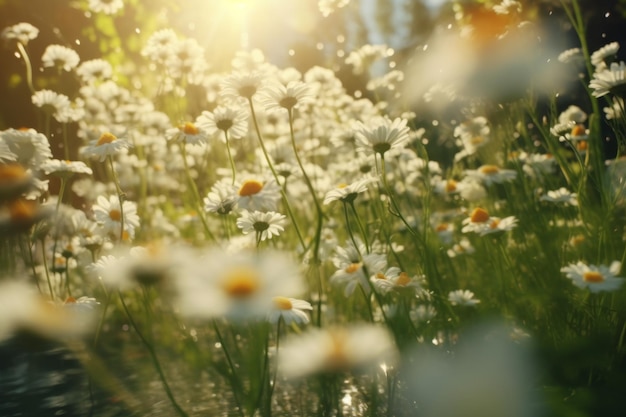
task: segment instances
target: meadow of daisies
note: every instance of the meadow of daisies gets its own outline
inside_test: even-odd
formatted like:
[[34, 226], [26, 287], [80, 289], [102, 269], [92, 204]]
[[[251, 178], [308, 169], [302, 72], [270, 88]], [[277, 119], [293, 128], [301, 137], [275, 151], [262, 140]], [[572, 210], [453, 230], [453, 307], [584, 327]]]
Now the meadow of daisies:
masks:
[[[404, 64], [387, 45], [363, 45], [337, 58], [367, 81], [364, 90], [348, 92], [331, 63], [302, 70], [274, 65], [261, 50], [243, 48], [234, 55], [228, 72], [214, 72], [200, 42], [164, 27], [147, 36], [134, 70], [147, 81], [134, 84], [106, 59], [83, 60], [73, 48], [47, 41], [31, 21], [2, 28], [3, 55], [22, 62], [17, 87], [30, 97], [38, 117], [32, 126], [7, 126], [0, 131], [0, 393], [2, 415], [185, 416], [569, 416], [622, 415], [619, 400], [626, 390], [626, 299], [624, 289], [625, 227], [626, 127], [623, 102], [625, 63], [618, 60], [620, 44], [610, 39], [598, 51], [587, 48], [584, 18], [577, 0], [558, 4], [579, 38], [568, 50], [551, 50], [550, 71], [527, 71], [521, 84], [514, 73], [503, 82], [516, 91], [504, 100], [492, 86], [503, 81], [485, 69], [519, 63], [504, 51], [536, 53], [539, 25], [526, 20], [522, 3], [505, 0], [466, 14], [459, 5], [454, 24]], [[553, 81], [570, 75], [583, 93], [575, 102], [558, 101]], [[120, 1], [89, 1], [90, 13], [117, 16], [130, 6]], [[351, 6], [349, 1], [319, 1], [319, 12], [325, 17]], [[44, 80], [51, 75], [74, 78], [80, 87], [71, 92]], [[62, 357], [52, 371], [40, 359], [51, 352]], [[34, 43], [48, 45], [41, 57], [28, 53]], [[420, 64], [442, 58], [433, 70]], [[491, 22], [488, 31], [476, 24], [481, 18]]]

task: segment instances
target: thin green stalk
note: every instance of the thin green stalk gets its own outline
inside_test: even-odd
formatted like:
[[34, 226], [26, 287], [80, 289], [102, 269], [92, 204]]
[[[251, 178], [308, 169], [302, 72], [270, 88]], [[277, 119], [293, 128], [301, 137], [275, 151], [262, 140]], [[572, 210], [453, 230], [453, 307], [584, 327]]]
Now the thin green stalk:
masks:
[[194, 198], [196, 201], [196, 208], [199, 219], [200, 218], [204, 228], [206, 235], [213, 240], [217, 242], [209, 227], [204, 214], [204, 210], [202, 204], [202, 200], [199, 194], [196, 184], [191, 175], [187, 160], [187, 156], [184, 142], [180, 144], [180, 148], [184, 167], [188, 182], [193, 194]]
[[120, 300], [129, 322], [150, 354], [152, 360], [156, 370], [162, 383], [167, 396], [174, 408], [181, 417], [188, 417], [188, 415], [181, 407], [175, 399], [166, 378], [155, 350], [151, 343], [150, 343], [139, 329], [130, 312], [124, 300], [122, 293], [118, 292]]
[[[249, 105], [253, 122], [259, 143], [269, 168], [273, 175], [276, 182], [280, 185], [279, 177], [272, 163], [268, 152], [265, 146], [263, 138], [257, 120], [253, 102], [251, 98], [248, 98]], [[292, 210], [284, 188], [280, 187], [282, 197], [285, 204], [286, 209], [291, 220], [300, 243], [305, 253], [307, 247]]]
[[363, 225], [360, 219], [360, 217], [358, 213], [355, 208], [354, 201], [349, 201], [347, 204], [350, 206], [356, 220], [358, 226], [363, 237], [364, 243], [365, 243], [367, 252], [369, 253], [370, 251], [369, 241], [366, 230]]
[[236, 405], [236, 406], [239, 411], [241, 416], [246, 417], [238, 395], [239, 392], [243, 392], [242, 384], [237, 375], [236, 370], [229, 351], [226, 346], [225, 341], [223, 337], [215, 320], [214, 319], [213, 326], [215, 331], [219, 342], [225, 355], [230, 371], [231, 376], [230, 378], [231, 386], [233, 389], [233, 395]]
[[54, 300], [54, 292], [53, 290], [49, 272], [46, 255], [45, 250], [45, 237], [41, 239], [42, 257], [43, 262], [44, 266], [44, 270], [46, 277], [50, 294], [51, 301], [52, 300]]
[[35, 94], [35, 90], [33, 84], [33, 76], [32, 65], [30, 61], [29, 57], [24, 45], [20, 42], [17, 42], [17, 46], [20, 53], [24, 61], [26, 68], [26, 78], [27, 84], [31, 93], [31, 94]]
[[125, 195], [122, 190], [120, 183], [115, 170], [113, 159], [110, 154], [107, 158], [109, 162], [111, 172], [116, 189], [118, 197], [120, 209], [120, 242], [124, 242], [124, 215], [123, 204]]
[[229, 141], [228, 132], [227, 130], [223, 130], [224, 134], [228, 157], [231, 168], [232, 176], [232, 182], [233, 186], [235, 184], [236, 176], [236, 171], [234, 161], [233, 159]]

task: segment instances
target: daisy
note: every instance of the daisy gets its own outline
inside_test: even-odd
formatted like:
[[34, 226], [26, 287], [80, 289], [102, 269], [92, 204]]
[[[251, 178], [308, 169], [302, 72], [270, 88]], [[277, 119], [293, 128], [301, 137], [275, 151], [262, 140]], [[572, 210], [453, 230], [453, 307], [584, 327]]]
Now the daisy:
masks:
[[31, 40], [35, 39], [39, 33], [39, 29], [29, 23], [25, 22], [22, 22], [8, 27], [3, 30], [1, 35], [2, 39], [7, 40], [15, 40], [21, 44], [25, 45]]
[[574, 264], [570, 264], [561, 268], [561, 272], [566, 274], [567, 278], [571, 279], [573, 284], [580, 288], [586, 288], [594, 293], [604, 291], [614, 291], [621, 287], [623, 283], [623, 278], [616, 275], [620, 273], [621, 267], [621, 263], [617, 261], [612, 262], [610, 266], [602, 265], [588, 265], [580, 261]]
[[109, 62], [102, 59], [94, 59], [92, 60], [84, 61], [77, 68], [76, 72], [83, 82], [88, 84], [97, 81], [107, 80], [111, 78], [113, 72], [111, 64]]
[[204, 128], [202, 128], [198, 122], [188, 122], [181, 123], [178, 127], [169, 128], [165, 133], [168, 140], [180, 143], [185, 143], [195, 145], [208, 142], [209, 134]]
[[422, 284], [424, 280], [424, 276], [419, 277], [415, 276], [412, 277], [407, 273], [396, 267], [390, 267], [384, 272], [380, 272], [372, 276], [370, 279], [375, 288], [380, 292], [387, 293], [393, 291], [402, 291], [408, 289], [419, 293], [422, 289]]
[[557, 190], [549, 191], [544, 195], [540, 197], [540, 201], [545, 201], [553, 203], [563, 203], [566, 205], [578, 206], [577, 194], [571, 192], [564, 187], [562, 187]]
[[93, 173], [92, 169], [87, 166], [84, 162], [80, 161], [72, 161], [64, 160], [50, 159], [40, 166], [42, 170], [46, 175], [53, 174], [63, 177], [70, 176], [74, 174], [86, 174], [90, 175]]
[[465, 170], [465, 174], [471, 179], [481, 181], [485, 186], [489, 186], [495, 183], [500, 184], [515, 180], [517, 176], [517, 172], [513, 170], [503, 169], [495, 165], [483, 165], [476, 170]]
[[126, 140], [118, 138], [110, 132], [106, 132], [101, 135], [99, 139], [92, 141], [89, 145], [84, 147], [81, 151], [81, 154], [86, 157], [98, 158], [100, 162], [104, 161], [107, 157], [112, 157], [118, 155], [124, 150], [130, 148], [132, 145]]
[[392, 121], [386, 117], [379, 117], [373, 119], [366, 125], [360, 121], [357, 126], [357, 137], [356, 135], [358, 149], [368, 154], [378, 154], [382, 155], [391, 149], [403, 147], [409, 139], [410, 130], [407, 126], [407, 122], [405, 119], [397, 118]]
[[580, 64], [584, 63], [584, 59], [582, 55], [582, 52], [580, 48], [570, 48], [560, 53], [557, 58], [559, 62], [567, 64], [571, 63], [572, 64]]
[[382, 327], [370, 324], [354, 324], [346, 327], [332, 327], [321, 329], [310, 329], [305, 333], [288, 339], [281, 345], [278, 355], [278, 372], [287, 378], [298, 378], [321, 373], [337, 373], [355, 370], [363, 370], [369, 366], [376, 366], [386, 362], [393, 362], [396, 357], [396, 349], [393, 339], [388, 330]]
[[31, 168], [37, 170], [48, 160], [53, 156], [48, 138], [44, 134], [40, 133], [33, 129], [13, 129], [11, 128], [0, 132], [0, 142], [3, 142], [8, 148], [11, 154], [15, 156], [14, 161], [19, 163], [25, 167]]
[[245, 234], [254, 232], [257, 236], [257, 241], [265, 241], [266, 239], [270, 239], [274, 236], [279, 236], [284, 230], [283, 226], [286, 218], [286, 216], [272, 211], [266, 212], [243, 210], [236, 223], [238, 228]]
[[45, 68], [52, 67], [61, 69], [65, 71], [71, 71], [78, 66], [80, 59], [78, 54], [73, 49], [60, 45], [53, 44], [48, 46], [47, 47], [42, 57], [42, 63]]
[[263, 92], [261, 100], [267, 111], [278, 111], [284, 109], [290, 111], [303, 105], [314, 103], [312, 88], [309, 84], [299, 81], [290, 81], [285, 85], [281, 83], [275, 83], [267, 87]]
[[206, 212], [215, 213], [222, 215], [229, 214], [236, 207], [239, 197], [237, 193], [237, 187], [231, 184], [231, 180], [221, 180], [214, 184], [210, 191], [204, 199], [204, 207]]
[[591, 55], [591, 63], [598, 69], [603, 69], [607, 67], [607, 58], [614, 57], [617, 53], [620, 47], [619, 42], [612, 42], [607, 44], [595, 51]]
[[169, 60], [174, 51], [174, 47], [178, 41], [178, 37], [172, 28], [160, 30], [151, 35], [147, 41], [145, 47], [142, 49], [141, 54], [158, 63], [164, 63]]
[[261, 89], [262, 84], [264, 81], [264, 75], [257, 71], [253, 72], [239, 72], [231, 74], [222, 81], [221, 97], [227, 100], [233, 100], [242, 97], [249, 100]]
[[484, 209], [478, 207], [474, 209], [469, 217], [463, 220], [462, 224], [464, 225], [461, 232], [465, 233], [472, 232], [477, 233], [481, 236], [502, 231], [511, 231], [517, 224], [517, 219], [513, 216], [502, 218], [490, 216], [488, 212]]
[[313, 309], [310, 303], [306, 301], [298, 299], [279, 296], [272, 298], [274, 309], [269, 313], [268, 317], [269, 323], [276, 324], [281, 320], [288, 326], [293, 323], [298, 324], [308, 324], [310, 320], [308, 314], [304, 311]]
[[88, 5], [89, 10], [96, 13], [103, 13], [108, 15], [112, 15], [116, 13], [123, 8], [124, 5], [123, 0], [89, 0]]
[[92, 315], [65, 308], [57, 303], [51, 303], [38, 293], [36, 289], [27, 284], [25, 280], [3, 280], [0, 284], [0, 343], [10, 338], [20, 331], [27, 331], [46, 338], [61, 340], [82, 336], [92, 328]]
[[216, 131], [220, 130], [227, 134], [229, 138], [241, 138], [246, 136], [248, 131], [248, 114], [240, 107], [234, 104], [227, 106], [218, 106], [211, 112], [204, 110], [197, 120], [198, 126], [210, 134], [214, 134]]
[[107, 198], [103, 196], [99, 196], [96, 203], [93, 206], [95, 220], [103, 227], [104, 233], [115, 236], [119, 236], [123, 217], [124, 233], [124, 239], [128, 238], [132, 240], [136, 228], [140, 225], [140, 220], [137, 214], [137, 207], [135, 203], [130, 201], [123, 201], [121, 208], [120, 207], [119, 197], [116, 195], [112, 195]]
[[480, 303], [480, 300], [473, 297], [475, 296], [472, 291], [459, 289], [454, 291], [449, 292], [448, 296], [448, 300], [452, 305], [465, 306], [473, 307]]
[[239, 197], [238, 201], [238, 205], [241, 209], [264, 211], [275, 211], [279, 200], [281, 199], [280, 188], [276, 183], [274, 179], [261, 180], [254, 178], [249, 178], [239, 183], [237, 193]]
[[56, 119], [58, 115], [63, 113], [66, 109], [70, 107], [70, 100], [66, 95], [57, 93], [51, 90], [44, 89], [35, 92], [32, 97], [32, 103], [37, 107], [41, 108], [47, 115], [53, 115]]
[[622, 117], [625, 107], [624, 100], [619, 97], [613, 97], [611, 103], [610, 107], [604, 107], [603, 110], [606, 116], [606, 120], [616, 120]]
[[592, 89], [592, 95], [595, 97], [602, 97], [610, 93], [619, 96], [622, 94], [625, 88], [626, 80], [626, 64], [622, 61], [618, 63], [615, 62], [611, 63], [610, 67], [598, 70], [593, 74], [593, 78], [590, 82], [588, 87]]
[[466, 238], [462, 238], [458, 243], [454, 244], [451, 248], [447, 250], [448, 257], [453, 258], [460, 255], [471, 254], [475, 252], [475, 248], [472, 246], [470, 241]]
[[360, 193], [363, 193], [367, 191], [367, 185], [377, 180], [371, 177], [364, 177], [350, 184], [341, 184], [326, 193], [323, 203], [325, 205], [338, 200], [348, 203], [352, 203]]
[[285, 253], [267, 250], [261, 252], [244, 250], [236, 252], [226, 252], [216, 249], [210, 249], [200, 256], [197, 256], [177, 271], [177, 304], [182, 316], [210, 319], [220, 317], [237, 321], [266, 318], [275, 308], [274, 297], [297, 297], [306, 289], [305, 282], [298, 266], [291, 257]]
[[[345, 297], [350, 297], [359, 285], [366, 294], [370, 294], [370, 287], [369, 274], [375, 274], [385, 269], [387, 264], [386, 256], [382, 254], [372, 253], [366, 253], [366, 247], [358, 241], [359, 248], [358, 252], [354, 246], [350, 245], [346, 248], [336, 247], [336, 253], [332, 260], [337, 270], [330, 276], [330, 282], [336, 285], [345, 285], [344, 290]], [[360, 253], [366, 254], [361, 257]]]

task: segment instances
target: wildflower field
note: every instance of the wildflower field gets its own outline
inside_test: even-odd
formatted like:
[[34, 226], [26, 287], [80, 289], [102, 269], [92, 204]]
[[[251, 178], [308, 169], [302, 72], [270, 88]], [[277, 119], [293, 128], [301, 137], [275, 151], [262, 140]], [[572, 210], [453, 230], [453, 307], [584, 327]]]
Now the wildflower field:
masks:
[[80, 0], [74, 1], [0, 0], [0, 363], [0, 417], [16, 416], [242, 416], [592, 417], [625, 415], [626, 383], [626, 243], [626, 71], [619, 40], [602, 22], [626, 25], [626, 2], [569, 0], [502, 1], [244, 0]]

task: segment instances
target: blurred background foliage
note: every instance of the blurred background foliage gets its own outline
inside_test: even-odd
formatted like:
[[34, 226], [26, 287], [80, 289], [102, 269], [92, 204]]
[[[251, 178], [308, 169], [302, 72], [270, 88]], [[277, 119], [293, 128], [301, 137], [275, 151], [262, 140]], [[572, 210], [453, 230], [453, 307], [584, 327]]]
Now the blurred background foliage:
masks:
[[[150, 82], [140, 50], [149, 36], [159, 29], [172, 28], [181, 35], [196, 38], [204, 48], [212, 72], [228, 71], [231, 59], [242, 44], [262, 50], [271, 62], [283, 67], [292, 66], [303, 72], [316, 64], [334, 68], [348, 91], [364, 90], [365, 76], [355, 76], [343, 60], [350, 52], [365, 44], [386, 44], [395, 49], [395, 60], [400, 64], [423, 46], [434, 31], [454, 22], [460, 9], [468, 19], [478, 7], [495, 3], [487, 0], [449, 1], [445, 0], [354, 0], [325, 19], [319, 12], [316, 0], [162, 0], [125, 0], [125, 8], [114, 16], [88, 12], [88, 0], [0, 0], [0, 27], [4, 28], [19, 22], [29, 22], [40, 30], [39, 37], [28, 46], [35, 69], [35, 89], [49, 88], [73, 97], [79, 85], [71, 74], [55, 74], [50, 70], [41, 68], [40, 59], [46, 47], [55, 43], [70, 47], [77, 51], [82, 61], [99, 58], [109, 61], [117, 71], [116, 81], [121, 85], [143, 91], [149, 97]], [[23, 63], [12, 48], [4, 46], [0, 51], [0, 129], [36, 126], [35, 114], [24, 78]], [[623, 38], [623, 24], [626, 13], [626, 0], [585, 0], [581, 2], [587, 23], [590, 49], [594, 50], [609, 42]], [[560, 0], [524, 0], [524, 18], [545, 23], [549, 35], [565, 49], [578, 46], [576, 37], [563, 13]]]

